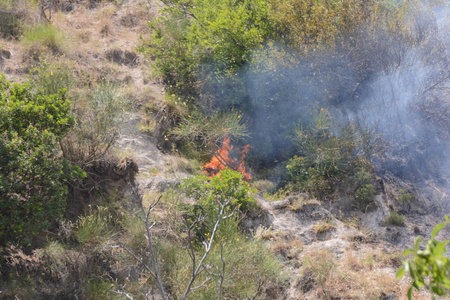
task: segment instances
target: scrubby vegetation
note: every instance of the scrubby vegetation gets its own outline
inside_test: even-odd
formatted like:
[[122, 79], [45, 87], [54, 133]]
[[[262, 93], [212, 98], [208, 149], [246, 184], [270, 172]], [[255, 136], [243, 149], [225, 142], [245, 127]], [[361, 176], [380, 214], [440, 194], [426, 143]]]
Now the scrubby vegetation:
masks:
[[[250, 132], [249, 142], [256, 148], [252, 151], [253, 161], [260, 165], [270, 166], [274, 160], [289, 159], [295, 151], [290, 137], [299, 123], [306, 131], [315, 126], [308, 109], [320, 107], [326, 108], [349, 101], [355, 96], [356, 89], [363, 89], [368, 79], [397, 65], [405, 58], [407, 48], [426, 42], [426, 33], [434, 25], [426, 22], [417, 25], [413, 16], [426, 7], [418, 2], [399, 3], [379, 1], [362, 2], [350, 0], [337, 3], [317, 1], [310, 5], [308, 1], [263, 1], [249, 2], [222, 1], [211, 3], [192, 1], [169, 1], [161, 17], [151, 24], [153, 35], [142, 47], [142, 51], [152, 57], [157, 74], [161, 76], [169, 91], [188, 104], [190, 109], [207, 116], [214, 112], [226, 113], [230, 111], [239, 111]], [[341, 135], [340, 129], [334, 128], [333, 137]], [[415, 26], [421, 26], [420, 34], [414, 30]]]
[[404, 226], [405, 224], [405, 216], [398, 213], [394, 211], [391, 211], [384, 221], [386, 225], [400, 226]]
[[81, 178], [83, 174], [79, 168], [71, 165], [65, 160], [58, 156], [58, 143], [74, 124], [74, 119], [70, 114], [70, 103], [67, 99], [65, 90], [61, 90], [56, 94], [45, 94], [41, 92], [33, 92], [29, 84], [11, 84], [2, 77], [0, 81], [0, 128], [2, 132], [0, 142], [1, 164], [0, 169], [1, 183], [0, 187], [1, 205], [0, 231], [1, 235], [0, 244], [3, 245], [12, 240], [28, 243], [35, 236], [50, 228], [53, 222], [63, 216], [68, 188], [65, 183]]

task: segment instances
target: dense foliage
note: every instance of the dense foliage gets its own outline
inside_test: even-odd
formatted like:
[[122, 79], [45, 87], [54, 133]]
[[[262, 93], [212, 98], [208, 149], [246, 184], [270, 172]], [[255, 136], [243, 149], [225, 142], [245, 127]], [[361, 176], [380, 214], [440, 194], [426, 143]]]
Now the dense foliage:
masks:
[[[378, 74], [391, 71], [400, 65], [408, 55], [408, 49], [425, 43], [435, 28], [432, 8], [435, 2], [426, 4], [418, 1], [369, 1], [351, 0], [339, 1], [269, 0], [247, 1], [219, 0], [209, 1], [184, 0], [180, 1], [166, 1], [161, 17], [150, 24], [154, 34], [141, 48], [152, 60], [154, 66], [166, 85], [168, 92], [188, 104], [189, 110], [210, 117], [214, 111], [219, 111], [218, 116], [231, 112], [238, 112], [249, 131], [249, 137], [245, 139], [254, 147], [248, 156], [255, 168], [272, 166], [293, 156], [296, 148], [291, 138], [299, 124], [307, 130], [314, 126], [311, 111], [316, 107], [322, 107], [332, 110], [346, 102], [352, 107], [357, 106], [359, 98], [370, 86], [370, 81]], [[183, 132], [192, 127], [193, 119], [179, 123], [179, 131]], [[176, 135], [179, 139], [193, 143], [191, 137]], [[346, 120], [336, 118], [333, 125], [346, 124]], [[210, 128], [201, 136], [213, 135], [215, 130]], [[202, 139], [197, 139], [198, 150], [203, 148]], [[333, 129], [333, 135], [340, 135], [339, 126]]]
[[70, 103], [66, 98], [64, 89], [52, 95], [32, 91], [29, 84], [11, 84], [0, 77], [0, 209], [0, 244], [13, 239], [21, 239], [28, 238], [49, 228], [52, 223], [63, 214], [66, 201], [67, 187], [66, 182], [81, 174], [78, 169], [72, 167], [60, 157], [58, 143], [64, 135], [74, 125], [74, 119], [70, 113]]
[[[256, 207], [256, 202], [252, 195], [255, 190], [249, 187], [248, 183], [244, 181], [241, 173], [227, 169], [220, 172], [220, 176], [216, 176], [209, 178], [206, 176], [196, 176], [192, 178], [186, 179], [182, 185], [182, 188], [186, 195], [196, 200], [196, 204], [192, 206], [188, 206], [187, 215], [187, 221], [191, 223], [200, 218], [202, 222], [198, 222], [194, 229], [199, 237], [203, 239], [205, 233], [211, 232], [217, 219], [218, 214], [221, 208], [221, 205], [225, 205], [225, 214], [235, 214], [239, 217], [239, 212], [244, 213]], [[220, 226], [219, 231], [220, 236]]]

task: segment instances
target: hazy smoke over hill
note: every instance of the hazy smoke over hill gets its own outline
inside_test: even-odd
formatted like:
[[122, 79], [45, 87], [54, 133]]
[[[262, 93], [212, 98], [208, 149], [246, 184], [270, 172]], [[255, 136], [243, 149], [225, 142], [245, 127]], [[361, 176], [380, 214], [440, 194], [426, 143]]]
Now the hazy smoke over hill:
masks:
[[[283, 131], [290, 131], [294, 123], [307, 123], [311, 117], [311, 113], [325, 106], [332, 113], [335, 124], [345, 125], [349, 122], [357, 122], [369, 128], [376, 129], [386, 142], [387, 150], [383, 157], [376, 160], [377, 174], [390, 173], [417, 183], [432, 179], [438, 179], [441, 186], [447, 186], [450, 169], [450, 69], [449, 65], [450, 43], [450, 16], [448, 7], [431, 11], [414, 21], [413, 34], [417, 39], [413, 46], [407, 46], [404, 40], [382, 33], [365, 37], [362, 29], [359, 43], [354, 49], [337, 47], [333, 52], [314, 54], [309, 61], [295, 61], [291, 64], [279, 63], [277, 55], [286, 50], [272, 45], [256, 54], [263, 57], [247, 71], [246, 78], [254, 114], [251, 130], [254, 134], [251, 143], [256, 154], [271, 155], [270, 159], [275, 160], [283, 156], [283, 151], [291, 151], [292, 143], [281, 138]], [[363, 75], [360, 70], [371, 70]]]
[[376, 127], [388, 143], [387, 155], [381, 165], [383, 170], [390, 171], [403, 178], [413, 181], [420, 181], [432, 178], [449, 176], [450, 157], [449, 153], [450, 131], [449, 99], [450, 93], [449, 43], [450, 39], [449, 16], [448, 9], [442, 9], [435, 14], [439, 17], [436, 22], [436, 27], [430, 38], [415, 48], [407, 50], [400, 63], [386, 72], [376, 75], [364, 89], [359, 98], [358, 105], [349, 108], [348, 104], [344, 105], [345, 110], [337, 109], [341, 114], [351, 120], [356, 119], [372, 127]]

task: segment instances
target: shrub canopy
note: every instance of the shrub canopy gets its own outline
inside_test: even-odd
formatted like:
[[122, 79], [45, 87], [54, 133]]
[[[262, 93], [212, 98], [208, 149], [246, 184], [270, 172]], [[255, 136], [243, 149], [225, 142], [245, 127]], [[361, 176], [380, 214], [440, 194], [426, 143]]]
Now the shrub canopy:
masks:
[[66, 182], [82, 174], [79, 169], [71, 166], [59, 155], [58, 142], [62, 137], [74, 124], [74, 119], [70, 114], [70, 103], [66, 98], [64, 89], [53, 95], [46, 95], [41, 92], [32, 91], [28, 83], [12, 85], [0, 76], [0, 244], [15, 239], [28, 238], [49, 228], [52, 222], [62, 216], [65, 207], [67, 190]]

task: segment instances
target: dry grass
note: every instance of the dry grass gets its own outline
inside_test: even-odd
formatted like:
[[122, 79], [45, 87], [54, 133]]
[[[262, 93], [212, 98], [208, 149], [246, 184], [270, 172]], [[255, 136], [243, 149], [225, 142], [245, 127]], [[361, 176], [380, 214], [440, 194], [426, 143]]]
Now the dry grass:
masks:
[[308, 274], [313, 278], [315, 285], [315, 293], [319, 299], [332, 299], [332, 297], [338, 297], [342, 299], [380, 299], [381, 295], [390, 293], [398, 290], [398, 281], [395, 277], [393, 270], [384, 268], [373, 269], [368, 267], [366, 263], [353, 252], [348, 252], [338, 261], [333, 254], [327, 251], [309, 252], [303, 259], [304, 261], [303, 274]]
[[[321, 250], [316, 247], [305, 246], [300, 258], [302, 263], [301, 276], [298, 289], [304, 293], [300, 298], [311, 299], [358, 299], [365, 300], [370, 299], [377, 300], [386, 295], [394, 294], [400, 299], [406, 299], [406, 293], [409, 283], [407, 279], [397, 279], [396, 274], [400, 257], [398, 252], [388, 252], [384, 248], [368, 244], [360, 244], [358, 250], [350, 249], [345, 249], [343, 253], [338, 255], [328, 250]], [[412, 299], [426, 299], [424, 295], [417, 293]], [[277, 246], [283, 251], [287, 251], [280, 246]]]
[[326, 235], [327, 234], [334, 230], [336, 227], [336, 225], [330, 220], [323, 220], [318, 223], [314, 225], [313, 226], [312, 228], [316, 236]]
[[[53, 25], [64, 32], [70, 32], [67, 38], [68, 49], [66, 56], [73, 61], [80, 76], [89, 78], [86, 82], [97, 82], [103, 80], [127, 82], [133, 82], [135, 92], [138, 93], [145, 87], [141, 84], [143, 80], [142, 68], [137, 68], [131, 71], [129, 66], [118, 65], [106, 59], [106, 52], [111, 49], [118, 49], [133, 52], [140, 42], [139, 37], [139, 33], [136, 29], [124, 27], [121, 22], [118, 11], [124, 10], [113, 3], [100, 3], [96, 9], [89, 9], [82, 5], [76, 5], [76, 9], [69, 14], [57, 13], [53, 18]], [[129, 9], [142, 10], [137, 2], [133, 2], [134, 6]], [[149, 20], [144, 17], [138, 21], [145, 23]]]
[[264, 193], [268, 193], [274, 189], [275, 185], [272, 181], [266, 180], [258, 180], [251, 183], [252, 187], [257, 189], [259, 192]]
[[298, 259], [304, 248], [303, 244], [300, 240], [296, 239], [285, 239], [271, 243], [271, 250], [275, 253], [284, 257], [290, 260], [293, 259]]
[[253, 235], [255, 239], [260, 240], [264, 240], [277, 241], [282, 239], [286, 239], [288, 237], [288, 233], [284, 231], [274, 230], [271, 228], [267, 228], [260, 225], [255, 231]]
[[185, 158], [179, 155], [175, 154], [176, 155], [167, 155], [165, 163], [164, 172], [169, 174], [173, 174], [177, 173], [182, 172], [194, 175], [203, 175], [202, 164], [198, 160]]
[[339, 295], [339, 297], [346, 299], [379, 299], [384, 294], [388, 294], [397, 291], [397, 281], [392, 271], [379, 269], [379, 270], [368, 272], [363, 269], [357, 270], [353, 270], [344, 265], [340, 265], [338, 269], [337, 267], [330, 275], [323, 290], [326, 295]]

